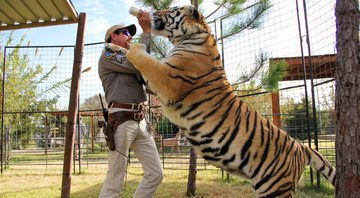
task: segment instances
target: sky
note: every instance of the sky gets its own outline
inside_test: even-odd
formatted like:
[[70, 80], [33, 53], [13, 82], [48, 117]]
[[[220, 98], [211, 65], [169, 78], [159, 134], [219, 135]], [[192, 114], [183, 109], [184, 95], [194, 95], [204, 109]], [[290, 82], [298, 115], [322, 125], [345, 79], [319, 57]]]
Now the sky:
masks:
[[[133, 24], [131, 23], [137, 24], [137, 19], [128, 13], [130, 6], [133, 6], [141, 8], [141, 4], [134, 0], [71, 0], [71, 1], [79, 15], [82, 12], [86, 13], [86, 22], [84, 39], [85, 43], [92, 43], [104, 41], [104, 36], [107, 29], [111, 26], [118, 23]], [[26, 43], [30, 40], [30, 45], [34, 46], [43, 45], [74, 45], [76, 40], [77, 24], [72, 24], [68, 25], [62, 25], [46, 27], [41, 27], [29, 29], [15, 30], [15, 40], [17, 40], [26, 33]], [[0, 32], [0, 39], [2, 46], [6, 41], [10, 31]], [[188, 4], [189, 0], [175, 0], [173, 5], [183, 5]], [[213, 1], [207, 1], [206, 5]], [[139, 25], [137, 30], [141, 29]], [[139, 30], [138, 33], [142, 33]]]

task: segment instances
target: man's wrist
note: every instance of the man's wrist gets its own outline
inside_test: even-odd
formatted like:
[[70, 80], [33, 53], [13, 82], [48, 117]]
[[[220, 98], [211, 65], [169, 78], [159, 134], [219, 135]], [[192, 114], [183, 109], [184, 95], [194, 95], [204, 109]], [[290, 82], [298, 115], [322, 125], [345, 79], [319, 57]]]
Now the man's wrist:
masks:
[[151, 33], [151, 29], [146, 29], [144, 30], [143, 28], [143, 33]]
[[151, 32], [144, 32], [140, 35], [143, 36], [151, 36]]

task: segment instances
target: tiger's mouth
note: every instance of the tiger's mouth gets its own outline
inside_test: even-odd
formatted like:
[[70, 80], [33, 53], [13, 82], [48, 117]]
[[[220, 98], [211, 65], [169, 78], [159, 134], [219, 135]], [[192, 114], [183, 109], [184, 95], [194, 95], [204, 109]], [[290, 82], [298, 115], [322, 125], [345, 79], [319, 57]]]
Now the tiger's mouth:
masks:
[[153, 19], [153, 23], [154, 29], [159, 30], [164, 30], [165, 28], [165, 24], [162, 20], [161, 17], [157, 16], [154, 16]]

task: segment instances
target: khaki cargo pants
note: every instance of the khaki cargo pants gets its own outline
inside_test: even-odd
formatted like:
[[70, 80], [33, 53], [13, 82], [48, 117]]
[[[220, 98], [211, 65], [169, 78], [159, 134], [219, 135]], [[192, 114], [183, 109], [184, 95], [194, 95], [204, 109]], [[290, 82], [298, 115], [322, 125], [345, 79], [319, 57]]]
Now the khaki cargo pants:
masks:
[[116, 150], [112, 151], [109, 151], [108, 158], [108, 168], [107, 175], [99, 196], [101, 198], [112, 198], [119, 197], [121, 194], [123, 189], [124, 181], [126, 175], [127, 157], [128, 151], [130, 147], [133, 149], [136, 156], [139, 160], [144, 170], [144, 174], [133, 196], [135, 198], [151, 198], [162, 181], [163, 175], [162, 167], [157, 149], [153, 138], [146, 128], [146, 123], [144, 120], [140, 121], [129, 120], [118, 126], [114, 135], [114, 139]]

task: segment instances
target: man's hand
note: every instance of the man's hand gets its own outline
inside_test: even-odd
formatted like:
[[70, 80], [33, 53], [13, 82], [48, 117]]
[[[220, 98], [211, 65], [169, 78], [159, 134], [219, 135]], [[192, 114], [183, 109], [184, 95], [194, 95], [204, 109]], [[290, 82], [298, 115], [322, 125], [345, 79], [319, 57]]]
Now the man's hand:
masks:
[[140, 25], [141, 26], [144, 33], [150, 33], [151, 31], [151, 20], [149, 12], [143, 11], [145, 10], [140, 10], [138, 16], [138, 21]]

